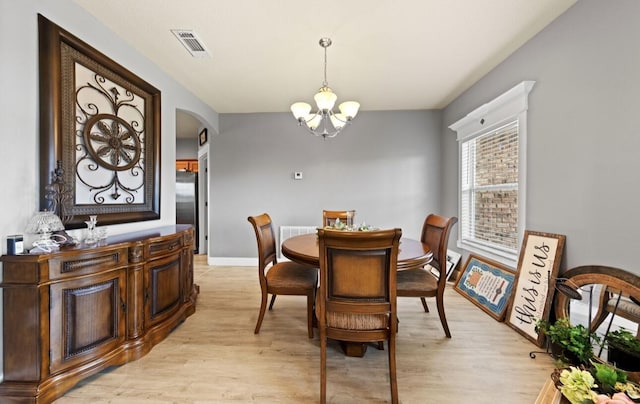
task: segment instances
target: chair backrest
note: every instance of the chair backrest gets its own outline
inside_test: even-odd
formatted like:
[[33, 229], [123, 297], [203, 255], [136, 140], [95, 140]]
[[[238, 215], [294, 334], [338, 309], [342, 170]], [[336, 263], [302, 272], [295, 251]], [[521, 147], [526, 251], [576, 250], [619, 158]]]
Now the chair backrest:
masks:
[[341, 222], [351, 227], [354, 223], [354, 219], [356, 211], [354, 210], [345, 210], [341, 211], [327, 210], [323, 210], [323, 225], [324, 227], [328, 226], [332, 226], [339, 217]]
[[430, 264], [440, 271], [440, 280], [446, 283], [446, 272], [447, 254], [448, 242], [451, 229], [458, 220], [457, 217], [444, 217], [433, 214], [429, 214], [425, 220], [422, 230], [421, 242], [428, 244], [433, 254], [433, 259]]
[[[325, 324], [327, 328], [327, 334], [350, 340], [349, 331], [359, 333], [362, 341], [366, 341], [367, 331], [380, 332], [388, 332], [396, 329], [396, 282], [397, 260], [399, 241], [402, 233], [401, 229], [358, 232], [318, 229], [320, 271], [319, 318], [321, 327]], [[381, 333], [373, 338], [379, 338]]]
[[276, 245], [275, 236], [271, 219], [267, 213], [256, 216], [249, 216], [248, 220], [253, 226], [257, 240], [258, 250], [258, 257], [259, 261], [258, 268], [260, 273], [262, 274], [269, 263], [273, 264], [277, 263], [276, 252]]

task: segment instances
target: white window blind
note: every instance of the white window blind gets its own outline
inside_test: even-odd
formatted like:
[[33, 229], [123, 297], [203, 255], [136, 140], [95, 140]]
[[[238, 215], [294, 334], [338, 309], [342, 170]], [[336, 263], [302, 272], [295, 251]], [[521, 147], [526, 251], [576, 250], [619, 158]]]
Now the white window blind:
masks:
[[461, 143], [460, 219], [461, 241], [485, 246], [515, 254], [518, 246], [518, 121], [516, 120], [496, 129]]

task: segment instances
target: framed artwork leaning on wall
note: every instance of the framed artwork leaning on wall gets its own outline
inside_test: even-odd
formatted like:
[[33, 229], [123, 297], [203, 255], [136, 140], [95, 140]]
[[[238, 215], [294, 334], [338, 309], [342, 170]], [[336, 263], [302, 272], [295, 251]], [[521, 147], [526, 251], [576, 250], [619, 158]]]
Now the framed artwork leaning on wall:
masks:
[[509, 303], [514, 284], [515, 276], [515, 272], [511, 269], [495, 261], [474, 254], [470, 254], [463, 268], [454, 288], [458, 292], [499, 322], [503, 320]]
[[560, 267], [566, 237], [563, 235], [531, 231], [527, 230], [525, 232], [519, 256], [515, 287], [512, 301], [507, 314], [507, 324], [538, 346], [543, 346], [544, 336], [538, 333], [536, 324], [539, 319], [548, 320], [554, 293], [555, 283]]

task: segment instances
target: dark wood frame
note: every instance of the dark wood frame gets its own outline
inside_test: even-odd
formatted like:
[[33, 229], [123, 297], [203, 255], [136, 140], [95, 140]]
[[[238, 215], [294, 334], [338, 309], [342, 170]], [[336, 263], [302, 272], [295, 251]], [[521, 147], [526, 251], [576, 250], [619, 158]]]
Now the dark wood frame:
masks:
[[69, 120], [73, 121], [74, 116], [65, 116], [64, 109], [74, 111], [74, 107], [63, 107], [64, 95], [70, 92], [75, 95], [75, 88], [69, 88], [64, 83], [73, 82], [74, 78], [63, 77], [63, 66], [62, 49], [64, 45], [99, 67], [100, 74], [128, 90], [132, 88], [144, 95], [133, 92], [145, 100], [144, 117], [143, 115], [145, 136], [142, 148], [144, 148], [144, 178], [141, 189], [144, 193], [143, 202], [134, 204], [121, 203], [117, 204], [90, 204], [76, 205], [73, 197], [69, 202], [68, 211], [72, 217], [65, 228], [78, 228], [83, 226], [89, 215], [98, 215], [99, 224], [111, 224], [160, 219], [160, 182], [161, 96], [160, 91], [136, 75], [76, 37], [42, 16], [38, 14], [39, 40], [40, 102], [40, 209], [47, 209], [50, 205], [45, 188], [52, 180], [52, 174], [61, 161], [65, 182], [72, 187], [75, 196], [76, 164], [73, 143], [74, 129], [69, 129]]
[[556, 280], [560, 267], [566, 236], [558, 234], [546, 233], [526, 230], [524, 236], [518, 260], [515, 291], [512, 297], [512, 301], [506, 316], [506, 323], [532, 342], [541, 347], [544, 342], [544, 335], [536, 330], [535, 323], [540, 319], [548, 320], [553, 299]]
[[[509, 305], [513, 288], [515, 284], [515, 271], [495, 261], [471, 253], [468, 257], [454, 288], [459, 293], [469, 300], [499, 322], [503, 320]], [[464, 285], [465, 281], [472, 270], [475, 266], [479, 266], [483, 271], [489, 272], [503, 281], [495, 290], [498, 294], [504, 292], [504, 296], [500, 300], [499, 304], [493, 304], [484, 297]]]
[[198, 139], [199, 137], [199, 145], [202, 146], [207, 142], [208, 138], [208, 133], [207, 128], [204, 128], [199, 134]]

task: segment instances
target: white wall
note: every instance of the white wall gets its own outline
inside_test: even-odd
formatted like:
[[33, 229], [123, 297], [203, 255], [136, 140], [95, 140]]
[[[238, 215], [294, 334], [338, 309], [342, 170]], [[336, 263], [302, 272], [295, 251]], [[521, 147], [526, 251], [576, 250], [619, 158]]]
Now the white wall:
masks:
[[527, 167], [527, 206], [526, 229], [563, 234], [567, 237], [563, 269], [588, 264], [603, 264], [618, 267], [639, 274], [637, 241], [640, 230], [638, 203], [640, 199], [640, 134], [637, 117], [640, 106], [640, 46], [638, 40], [640, 36], [640, 2], [636, 0], [619, 0], [613, 1], [581, 0], [445, 109], [443, 119], [443, 152], [446, 156], [444, 168], [443, 207], [457, 206], [457, 147], [454, 133], [446, 127], [480, 105], [492, 99], [522, 80], [536, 80], [536, 85], [529, 96]]
[[38, 184], [38, 110], [39, 106], [38, 89], [38, 56], [37, 13], [41, 14], [94, 47], [161, 90], [162, 95], [161, 146], [161, 216], [160, 220], [109, 226], [109, 234], [116, 234], [175, 223], [175, 118], [177, 109], [190, 111], [207, 123], [211, 136], [218, 132], [218, 118], [217, 113], [179, 85], [146, 59], [70, 0], [0, 0], [0, 164], [2, 197], [0, 201], [0, 239], [2, 243], [2, 253], [6, 252], [6, 235], [23, 234], [28, 220], [38, 209], [38, 197], [42, 184]]
[[[70, 0], [28, 0], [22, 1], [0, 0], [0, 46], [2, 61], [0, 65], [0, 83], [3, 95], [0, 99], [3, 117], [0, 123], [0, 137], [2, 144], [0, 151], [0, 166], [4, 171], [13, 175], [3, 177], [3, 188], [16, 193], [1, 200], [0, 233], [3, 239], [9, 234], [22, 233], [28, 219], [38, 208], [37, 199], [40, 186], [37, 176], [38, 136], [38, 74], [37, 15], [39, 13], [83, 40], [161, 90], [162, 131], [161, 150], [161, 220], [111, 226], [108, 231], [113, 234], [174, 223], [175, 219], [175, 162], [176, 150], [175, 121], [176, 109], [189, 110], [207, 123], [212, 134], [217, 133], [218, 118], [217, 113], [179, 85], [153, 64], [146, 59]], [[7, 248], [3, 240], [3, 252]]]

